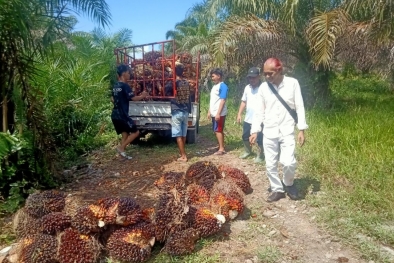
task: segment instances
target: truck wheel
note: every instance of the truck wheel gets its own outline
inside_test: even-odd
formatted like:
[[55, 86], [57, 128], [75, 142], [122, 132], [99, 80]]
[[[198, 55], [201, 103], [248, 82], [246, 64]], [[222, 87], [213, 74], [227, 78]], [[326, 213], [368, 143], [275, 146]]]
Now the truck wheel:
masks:
[[192, 144], [196, 143], [197, 132], [195, 126], [194, 128], [190, 128], [187, 130], [186, 141], [188, 144]]

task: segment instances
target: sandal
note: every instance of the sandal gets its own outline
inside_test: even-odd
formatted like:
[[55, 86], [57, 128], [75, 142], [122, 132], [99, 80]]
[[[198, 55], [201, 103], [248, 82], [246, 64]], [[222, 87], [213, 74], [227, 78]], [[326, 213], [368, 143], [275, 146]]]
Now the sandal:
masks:
[[224, 151], [218, 151], [213, 154], [215, 155], [223, 155], [227, 153]]
[[126, 152], [121, 152], [117, 147], [116, 149], [117, 153], [123, 157], [128, 160], [131, 160], [132, 158], [132, 157], [127, 155]]

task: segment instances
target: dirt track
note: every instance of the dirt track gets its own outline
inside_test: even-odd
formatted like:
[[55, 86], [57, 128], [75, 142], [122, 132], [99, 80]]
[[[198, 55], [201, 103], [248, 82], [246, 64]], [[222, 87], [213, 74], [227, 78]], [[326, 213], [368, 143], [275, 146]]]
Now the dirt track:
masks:
[[[248, 175], [252, 185], [253, 192], [247, 195], [245, 200], [246, 209], [237, 219], [225, 225], [220, 234], [214, 237], [211, 245], [203, 247], [199, 253], [206, 255], [219, 255], [220, 262], [243, 262], [248, 263], [263, 262], [262, 258], [271, 256], [270, 262], [304, 262], [308, 263], [323, 262], [364, 262], [355, 251], [341, 243], [340, 239], [330, 235], [315, 224], [314, 209], [309, 206], [305, 200], [293, 201], [287, 198], [273, 204], [266, 203], [268, 183], [264, 170], [264, 165], [255, 165], [251, 159], [241, 161], [238, 157], [239, 151], [228, 151], [227, 155], [219, 156], [211, 155], [216, 149], [213, 142], [199, 137], [196, 145], [188, 149], [189, 163], [180, 163], [175, 161], [177, 157], [175, 144], [153, 147], [143, 145], [130, 147], [129, 151], [135, 157], [130, 161], [126, 161], [117, 156], [114, 151], [108, 152], [97, 152], [91, 155], [91, 166], [71, 172], [75, 175], [80, 174], [62, 189], [70, 194], [70, 199], [79, 203], [91, 202], [100, 198], [110, 196], [134, 196], [143, 207], [149, 207], [154, 206], [157, 192], [152, 184], [163, 171], [185, 171], [190, 163], [199, 160], [209, 160], [217, 164], [227, 164], [243, 170]], [[304, 197], [310, 194], [324, 194], [319, 192], [319, 183], [303, 178], [296, 181]]]

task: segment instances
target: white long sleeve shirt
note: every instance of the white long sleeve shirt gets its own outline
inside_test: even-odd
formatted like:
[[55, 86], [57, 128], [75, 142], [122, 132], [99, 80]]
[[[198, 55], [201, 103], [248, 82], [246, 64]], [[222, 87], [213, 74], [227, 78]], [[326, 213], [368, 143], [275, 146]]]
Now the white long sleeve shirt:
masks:
[[[263, 133], [265, 137], [273, 139], [288, 135], [294, 132], [295, 121], [287, 110], [271, 90], [266, 82], [261, 84], [259, 91], [259, 96], [262, 103], [262, 107], [260, 111], [257, 111], [253, 118], [251, 130], [251, 133], [255, 133], [261, 131], [261, 123], [264, 123]], [[305, 117], [305, 111], [300, 86], [297, 80], [293, 78], [284, 76], [282, 83], [278, 86], [272, 84], [278, 93], [289, 106], [291, 108], [296, 110], [298, 117], [298, 122], [297, 126], [299, 130], [304, 130], [308, 128]]]
[[260, 96], [258, 96], [260, 87], [251, 88], [253, 87], [250, 84], [245, 87], [243, 95], [241, 99], [241, 101], [245, 102], [246, 104], [246, 112], [244, 121], [247, 123], [251, 124], [252, 123], [255, 112], [260, 111], [261, 107], [261, 101]]

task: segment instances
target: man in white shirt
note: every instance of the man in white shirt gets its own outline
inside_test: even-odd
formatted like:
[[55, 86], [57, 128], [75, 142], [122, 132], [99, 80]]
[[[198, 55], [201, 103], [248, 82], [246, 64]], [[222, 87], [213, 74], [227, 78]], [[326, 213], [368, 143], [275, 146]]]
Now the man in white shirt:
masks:
[[[240, 159], [244, 159], [250, 156], [252, 153], [251, 145], [249, 141], [251, 126], [255, 112], [261, 109], [261, 101], [258, 96], [259, 86], [261, 85], [261, 81], [260, 68], [252, 67], [248, 71], [247, 77], [249, 84], [245, 87], [238, 113], [237, 118], [237, 122], [241, 123], [242, 116], [241, 115], [246, 107], [246, 111], [245, 118], [243, 124], [243, 132], [242, 137], [244, 148], [244, 153], [240, 155]], [[261, 163], [264, 158], [264, 153], [262, 143], [262, 134], [263, 133], [259, 132], [257, 138], [257, 142], [259, 150], [254, 160], [255, 163]]]
[[[257, 140], [257, 133], [261, 130], [260, 125], [264, 123], [263, 134], [263, 144], [265, 155], [267, 174], [271, 187], [271, 193], [267, 200], [269, 202], [277, 201], [285, 197], [285, 190], [291, 199], [296, 200], [298, 197], [298, 191], [294, 184], [294, 180], [296, 165], [296, 161], [294, 156], [295, 148], [294, 127], [296, 123], [295, 119], [280, 101], [270, 88], [267, 82], [271, 83], [275, 91], [280, 95], [290, 108], [296, 111], [298, 118], [297, 126], [299, 131], [297, 141], [301, 147], [304, 143], [304, 130], [308, 128], [305, 118], [305, 112], [304, 105], [299, 84], [297, 80], [283, 75], [283, 69], [282, 62], [276, 58], [269, 58], [264, 64], [264, 69], [263, 74], [267, 81], [260, 86], [259, 95], [262, 102], [262, 109], [254, 116], [251, 131], [250, 142], [253, 143]], [[283, 164], [283, 183], [286, 189], [283, 186], [278, 174], [278, 160]]]
[[228, 92], [228, 87], [223, 81], [223, 73], [221, 69], [216, 68], [211, 71], [211, 78], [214, 84], [215, 84], [212, 88], [210, 94], [210, 106], [208, 111], [207, 118], [212, 120], [212, 127], [214, 131], [218, 141], [219, 146], [218, 151], [213, 154], [216, 155], [221, 155], [225, 154], [224, 141], [224, 132], [225, 120], [227, 113], [227, 107], [226, 103]]

